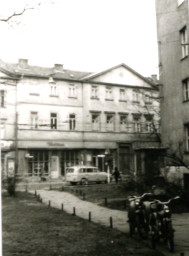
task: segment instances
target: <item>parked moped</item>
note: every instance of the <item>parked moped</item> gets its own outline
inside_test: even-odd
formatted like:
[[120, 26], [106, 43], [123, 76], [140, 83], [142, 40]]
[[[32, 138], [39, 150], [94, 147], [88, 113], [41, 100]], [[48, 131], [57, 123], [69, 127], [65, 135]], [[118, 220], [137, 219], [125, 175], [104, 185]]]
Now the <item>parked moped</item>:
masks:
[[166, 202], [162, 202], [159, 200], [155, 200], [151, 202], [149, 220], [149, 227], [151, 236], [151, 240], [152, 248], [155, 249], [157, 243], [160, 239], [164, 239], [163, 240], [168, 247], [170, 252], [174, 252], [174, 230], [172, 226], [171, 213], [169, 206], [169, 205], [172, 201], [181, 198], [178, 196], [173, 198]]
[[149, 193], [144, 193], [143, 195], [138, 197], [136, 196], [129, 196], [128, 198], [129, 204], [128, 213], [128, 217], [130, 236], [132, 237], [135, 231], [136, 228], [138, 232], [138, 233], [141, 238], [145, 238], [147, 237], [148, 229], [147, 222], [146, 224], [145, 217], [145, 208], [143, 202], [144, 201], [146, 196], [150, 196], [153, 194]]

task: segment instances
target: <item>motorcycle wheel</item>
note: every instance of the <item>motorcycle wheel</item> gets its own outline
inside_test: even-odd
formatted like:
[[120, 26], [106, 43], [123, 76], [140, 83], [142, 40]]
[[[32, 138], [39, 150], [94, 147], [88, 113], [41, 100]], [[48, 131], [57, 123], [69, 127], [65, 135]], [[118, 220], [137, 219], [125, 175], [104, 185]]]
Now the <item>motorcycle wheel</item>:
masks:
[[134, 233], [135, 227], [134, 229], [134, 225], [130, 222], [129, 223], [129, 231], [130, 237], [132, 237]]
[[174, 252], [174, 241], [173, 237], [169, 237], [167, 240], [167, 244], [170, 252]]
[[152, 249], [156, 249], [156, 236], [154, 232], [151, 237], [151, 243]]
[[139, 236], [143, 239], [147, 237], [146, 235], [145, 228], [140, 218], [140, 216], [137, 216], [136, 219], [136, 223], [137, 229]]
[[171, 223], [167, 223], [167, 229], [166, 231], [167, 237], [166, 241], [167, 239], [167, 245], [170, 252], [174, 252], [174, 232], [172, 226], [172, 224]]

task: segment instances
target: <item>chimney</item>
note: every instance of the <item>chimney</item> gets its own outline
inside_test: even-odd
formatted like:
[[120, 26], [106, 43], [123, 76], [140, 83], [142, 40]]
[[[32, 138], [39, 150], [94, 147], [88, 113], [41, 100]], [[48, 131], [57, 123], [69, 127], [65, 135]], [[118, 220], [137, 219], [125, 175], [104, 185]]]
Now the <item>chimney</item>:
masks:
[[24, 69], [28, 67], [28, 59], [19, 59], [18, 63], [19, 67]]
[[61, 64], [54, 64], [54, 71], [57, 72], [63, 72], [63, 65]]
[[155, 82], [159, 81], [158, 80], [157, 78], [157, 74], [152, 74], [154, 75], [151, 75], [152, 80]]

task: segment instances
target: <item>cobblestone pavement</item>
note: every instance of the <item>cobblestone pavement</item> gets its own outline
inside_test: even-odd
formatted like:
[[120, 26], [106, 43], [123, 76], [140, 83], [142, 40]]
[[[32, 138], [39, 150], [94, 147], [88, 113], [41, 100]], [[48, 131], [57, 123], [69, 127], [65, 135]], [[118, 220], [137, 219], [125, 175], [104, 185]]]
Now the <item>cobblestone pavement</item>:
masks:
[[[115, 210], [110, 209], [93, 204], [93, 203], [82, 200], [75, 196], [69, 193], [65, 192], [44, 190], [37, 190], [37, 194], [42, 198], [43, 203], [48, 204], [50, 200], [51, 207], [57, 208], [61, 209], [63, 203], [63, 208], [65, 212], [72, 214], [74, 213], [78, 216], [85, 219], [89, 219], [89, 211], [91, 215], [91, 221], [98, 224], [110, 227], [110, 217], [112, 217], [113, 223], [112, 222], [113, 228], [125, 233], [129, 233], [129, 227], [127, 221], [126, 223], [127, 218], [127, 214], [125, 211]], [[161, 251], [166, 255], [180, 256], [183, 251], [185, 256], [189, 256], [189, 213], [184, 213], [182, 214], [173, 214], [173, 224], [175, 231], [175, 253], [171, 253], [167, 252], [167, 249], [160, 245], [158, 248]], [[29, 192], [34, 193], [34, 190]]]

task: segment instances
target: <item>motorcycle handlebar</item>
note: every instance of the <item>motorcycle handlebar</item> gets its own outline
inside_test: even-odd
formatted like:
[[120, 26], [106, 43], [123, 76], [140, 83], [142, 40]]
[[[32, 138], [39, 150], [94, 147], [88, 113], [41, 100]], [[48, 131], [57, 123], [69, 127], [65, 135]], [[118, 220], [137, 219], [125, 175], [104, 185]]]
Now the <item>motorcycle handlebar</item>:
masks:
[[151, 193], [144, 193], [143, 195], [139, 196], [129, 196], [128, 199], [133, 200], [137, 199], [141, 199], [145, 197], [147, 195], [154, 195]]
[[155, 200], [151, 203], [156, 203], [156, 202], [163, 205], [167, 205], [170, 204], [171, 201], [176, 200], [181, 198], [178, 196], [175, 197], [170, 199], [166, 202], [163, 202], [159, 200]]

